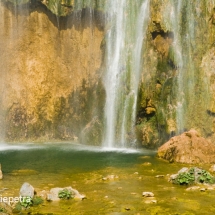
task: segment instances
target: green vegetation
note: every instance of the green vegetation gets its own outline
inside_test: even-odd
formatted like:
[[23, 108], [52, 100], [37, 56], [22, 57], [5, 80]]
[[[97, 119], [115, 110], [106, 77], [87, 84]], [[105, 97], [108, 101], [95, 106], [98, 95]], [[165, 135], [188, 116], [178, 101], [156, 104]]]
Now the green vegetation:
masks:
[[188, 171], [181, 173], [179, 173], [177, 177], [173, 180], [173, 183], [183, 185], [189, 185], [195, 183], [207, 183], [211, 184], [215, 183], [215, 177], [210, 174], [210, 173], [205, 170], [194, 167], [192, 169], [191, 167]]
[[[22, 197], [20, 202], [18, 202], [15, 206], [13, 210], [13, 213], [20, 213], [23, 209], [24, 208], [30, 208], [32, 206], [38, 205], [42, 203], [43, 203], [43, 199], [40, 197], [36, 196], [32, 198], [30, 197]], [[0, 207], [0, 212], [2, 212], [1, 209]]]
[[33, 205], [33, 201], [31, 197], [22, 197], [20, 203], [22, 207], [27, 208]]
[[215, 179], [210, 173], [205, 170], [202, 170], [199, 177], [198, 176], [198, 181], [201, 183], [211, 183], [209, 184], [215, 183]]
[[38, 205], [43, 203], [43, 199], [41, 197], [37, 196], [35, 196], [32, 200], [33, 205]]
[[0, 207], [0, 212], [6, 213], [7, 212], [5, 208]]
[[64, 189], [60, 191], [59, 190], [58, 197], [61, 199], [67, 199], [74, 198], [74, 197], [73, 193], [69, 190], [68, 189]]
[[175, 181], [177, 183], [175, 184], [185, 185], [189, 185], [194, 183], [195, 182], [194, 169], [195, 168], [191, 168], [188, 172], [184, 172], [179, 174]]

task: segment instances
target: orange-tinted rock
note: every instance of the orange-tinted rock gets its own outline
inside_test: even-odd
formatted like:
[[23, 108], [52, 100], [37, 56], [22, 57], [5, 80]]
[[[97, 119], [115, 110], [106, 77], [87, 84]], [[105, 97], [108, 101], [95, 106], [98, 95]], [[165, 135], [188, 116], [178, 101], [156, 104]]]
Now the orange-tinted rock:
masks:
[[154, 114], [156, 111], [156, 109], [152, 107], [146, 107], [146, 109], [145, 110], [147, 115]]
[[204, 138], [199, 136], [197, 132], [193, 129], [180, 135], [172, 138], [158, 149], [158, 157], [165, 159], [171, 162], [188, 163], [192, 164], [197, 163], [215, 163], [215, 145]]

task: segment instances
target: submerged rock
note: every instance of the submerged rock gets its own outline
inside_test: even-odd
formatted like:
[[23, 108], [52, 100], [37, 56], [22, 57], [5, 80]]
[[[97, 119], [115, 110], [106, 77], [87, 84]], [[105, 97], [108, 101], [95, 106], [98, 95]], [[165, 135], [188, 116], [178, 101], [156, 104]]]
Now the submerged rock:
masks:
[[187, 187], [186, 191], [193, 191], [200, 190], [200, 187], [198, 186], [193, 186], [188, 188]]
[[199, 136], [197, 132], [197, 131], [193, 130], [193, 129], [180, 135], [172, 138], [158, 149], [158, 154], [157, 152], [158, 157], [168, 160], [170, 162], [188, 163], [192, 164], [197, 163], [215, 163], [215, 145], [208, 141], [204, 138]]
[[28, 169], [21, 169], [19, 170], [14, 170], [9, 174], [12, 175], [16, 176], [19, 175], [34, 175], [38, 174], [38, 172], [34, 170]]
[[149, 162], [145, 162], [141, 165], [146, 166], [150, 166], [153, 165]]
[[151, 192], [143, 192], [142, 195], [144, 197], [154, 197], [154, 194]]
[[155, 178], [164, 178], [164, 175], [156, 175]]
[[33, 198], [34, 194], [34, 187], [28, 183], [26, 181], [22, 186], [20, 190], [20, 196], [25, 197], [29, 197]]
[[144, 203], [149, 204], [153, 203], [157, 203], [157, 201], [154, 196], [154, 193], [150, 192], [146, 191], [148, 192], [143, 192], [142, 195], [144, 197], [146, 197], [144, 201]]
[[115, 180], [119, 178], [117, 175], [109, 175], [107, 176], [102, 178], [103, 181], [110, 180], [110, 181]]
[[155, 198], [151, 197], [147, 198], [144, 202], [144, 203], [149, 204], [155, 203], [153, 204], [157, 203], [157, 200]]

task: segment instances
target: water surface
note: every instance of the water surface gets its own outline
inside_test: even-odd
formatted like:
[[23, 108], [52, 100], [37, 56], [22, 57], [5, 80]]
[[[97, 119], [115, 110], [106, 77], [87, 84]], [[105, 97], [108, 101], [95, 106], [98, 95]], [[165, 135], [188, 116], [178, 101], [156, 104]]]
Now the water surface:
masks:
[[[87, 199], [80, 201], [75, 200], [61, 201], [57, 203], [53, 203], [46, 202], [42, 205], [26, 210], [23, 214], [31, 213], [32, 214], [84, 214], [88, 215], [101, 214], [187, 214], [215, 214], [214, 191], [209, 191], [203, 192], [197, 191], [189, 192], [184, 189], [188, 188], [170, 184], [165, 176], [176, 172], [185, 165], [174, 164], [170, 164], [155, 157], [156, 151], [129, 149], [108, 149], [96, 147], [92, 147], [69, 143], [43, 144], [29, 144], [23, 145], [12, 145], [2, 144], [0, 148], [0, 160], [2, 167], [4, 178], [0, 183], [0, 189], [7, 188], [9, 189], [0, 192], [1, 196], [18, 196], [20, 188], [23, 182], [28, 182], [34, 186], [37, 191], [48, 190], [54, 187], [60, 187], [71, 186], [87, 196]], [[157, 203], [146, 204], [147, 199], [142, 197], [143, 191], [150, 191], [154, 193]], [[110, 175], [113, 175], [116, 179], [106, 180]], [[157, 175], [165, 175], [164, 178], [156, 178]], [[209, 166], [204, 167], [209, 169]]]

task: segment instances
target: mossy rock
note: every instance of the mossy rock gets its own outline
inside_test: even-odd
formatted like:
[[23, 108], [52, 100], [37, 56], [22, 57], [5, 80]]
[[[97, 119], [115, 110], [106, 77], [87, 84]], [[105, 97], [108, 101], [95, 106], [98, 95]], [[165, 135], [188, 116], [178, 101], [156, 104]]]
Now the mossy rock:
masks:
[[207, 171], [203, 169], [201, 169], [197, 167], [193, 167], [191, 168], [184, 168], [179, 171], [177, 175], [174, 176], [174, 178], [170, 179], [171, 182], [175, 184], [184, 185], [189, 185], [197, 183], [215, 184], [215, 177], [213, 176]]

